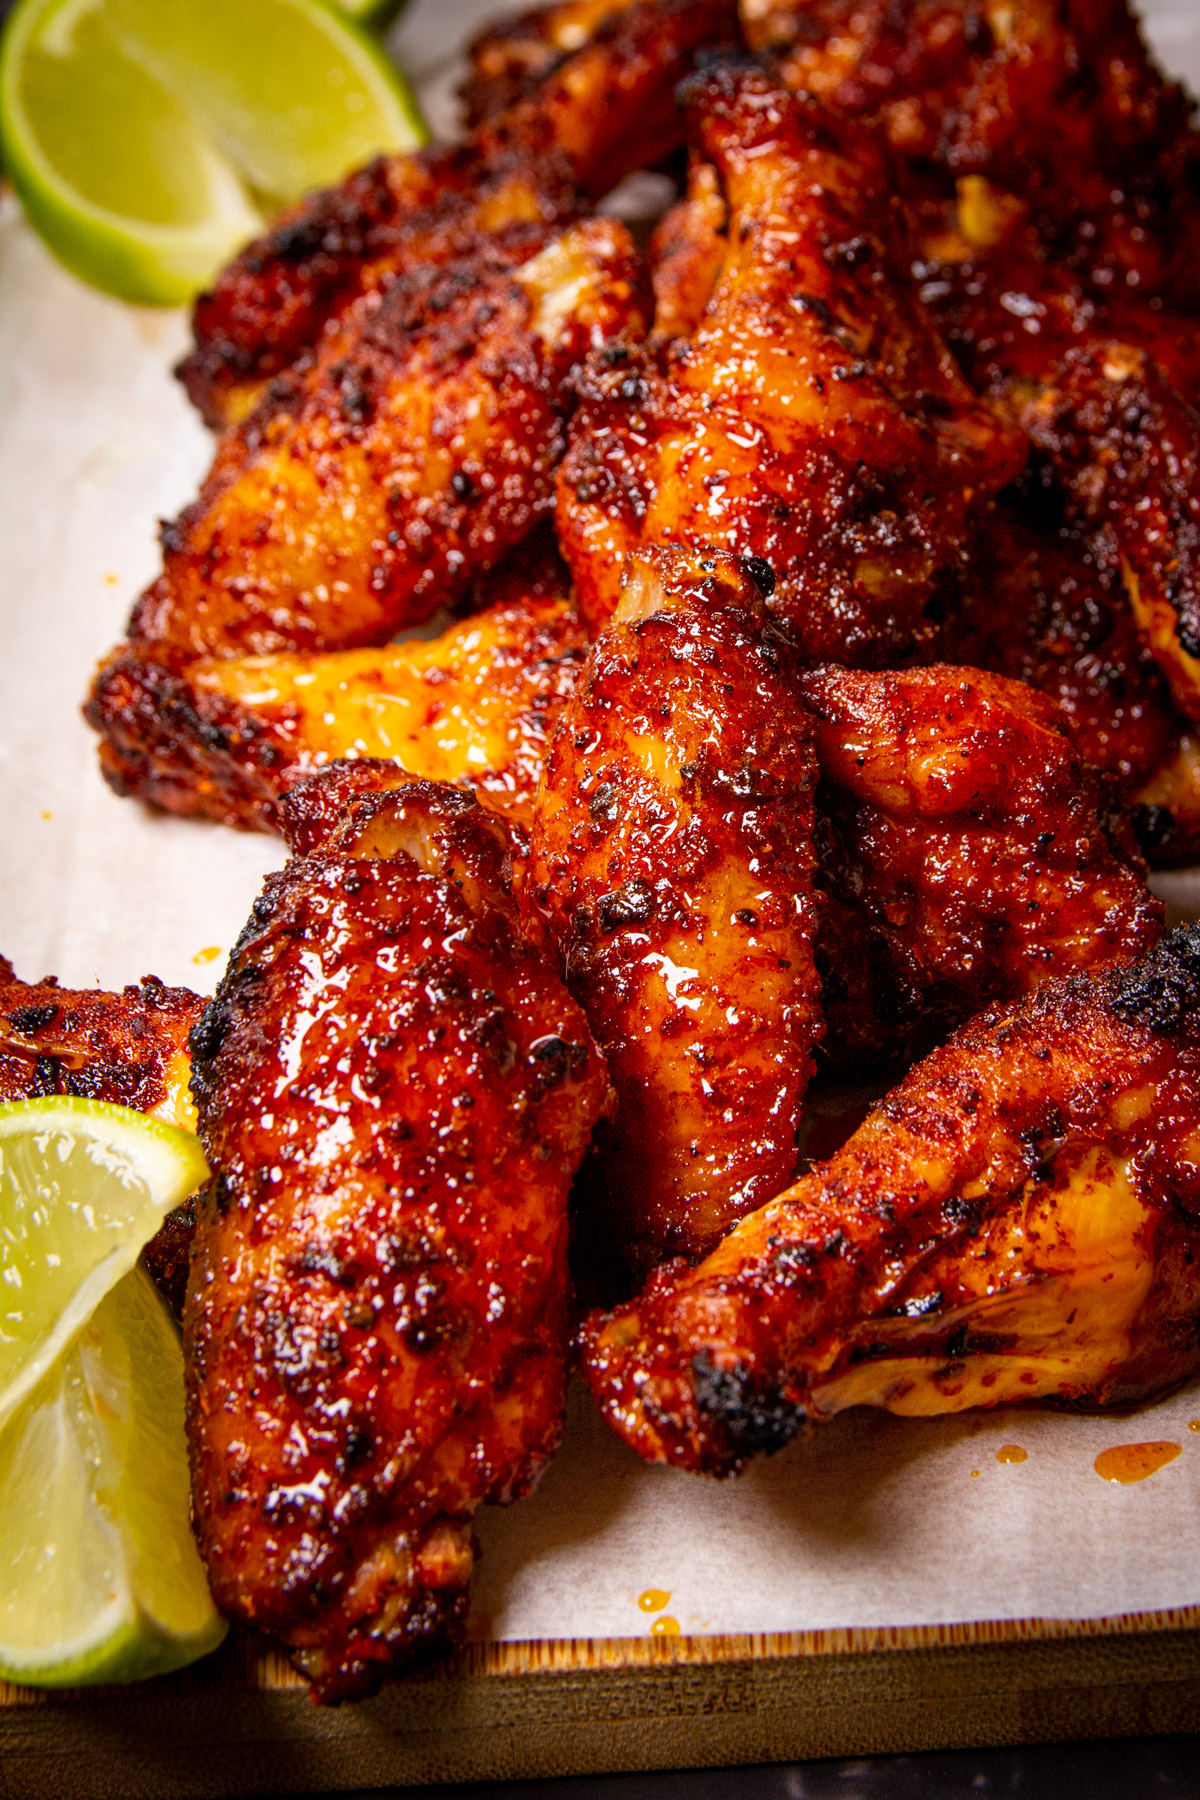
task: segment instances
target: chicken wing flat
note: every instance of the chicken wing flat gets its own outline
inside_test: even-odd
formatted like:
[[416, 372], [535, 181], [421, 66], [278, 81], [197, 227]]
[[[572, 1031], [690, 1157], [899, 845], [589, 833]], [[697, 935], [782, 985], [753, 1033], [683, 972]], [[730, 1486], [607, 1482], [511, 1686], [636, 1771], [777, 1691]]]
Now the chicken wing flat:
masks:
[[[52, 979], [29, 985], [15, 978], [8, 959], [0, 958], [0, 1104], [59, 1093], [128, 1107], [187, 1130], [195, 1130], [196, 1116], [189, 1089], [190, 1067], [188, 1036], [204, 1009], [204, 1000], [185, 989], [168, 988], [153, 976], [115, 992], [63, 989]], [[194, 1200], [171, 1212], [142, 1253], [143, 1261], [178, 1316], [182, 1309], [194, 1219]]]
[[[290, 831], [307, 850], [267, 883], [216, 996], [192, 1039], [201, 1134], [218, 1179], [199, 1216], [185, 1321], [195, 1525], [216, 1598], [224, 1612], [283, 1640], [324, 1701], [365, 1693], [386, 1674], [451, 1644], [464, 1621], [472, 1560], [471, 1517], [479, 1503], [526, 1492], [555, 1446], [561, 1425], [566, 1341], [566, 1199], [572, 1176], [609, 1092], [585, 1019], [540, 948], [523, 935], [508, 888], [506, 832], [459, 789], [406, 780], [393, 766], [362, 763], [311, 778], [284, 802]], [[330, 820], [326, 789], [343, 802]]]
[[376, 161], [338, 186], [306, 197], [240, 254], [196, 305], [196, 349], [179, 370], [189, 393], [211, 423], [225, 423], [244, 415], [268, 379], [317, 346], [324, 328], [361, 294], [382, 290], [398, 277], [477, 255], [483, 245], [510, 268], [526, 258], [526, 235], [536, 227], [547, 237], [632, 171], [664, 156], [681, 138], [673, 91], [700, 47], [731, 40], [736, 29], [734, 0], [645, 0], [613, 12], [574, 54], [549, 69], [535, 90], [483, 123], [467, 142]]
[[873, 140], [785, 92], [753, 66], [723, 64], [691, 79], [685, 89], [694, 142], [717, 173], [729, 211], [728, 249], [713, 299], [692, 338], [643, 349], [620, 343], [594, 358], [576, 380], [580, 398], [559, 483], [557, 525], [585, 618], [596, 628], [616, 610], [622, 557], [646, 543], [710, 546], [766, 559], [778, 580], [771, 602], [809, 657], [876, 665], [909, 650], [920, 635], [925, 609], [963, 557], [971, 507], [1017, 474], [1026, 456], [1020, 436], [975, 401], [899, 271], [905, 255], [890, 169]]
[[741, 1213], [787, 1183], [797, 1164], [796, 1132], [820, 1026], [813, 948], [812, 831], [816, 768], [790, 646], [768, 622], [754, 574], [729, 557], [660, 550], [630, 566], [618, 615], [592, 647], [552, 742], [532, 824], [528, 887], [563, 955], [567, 979], [605, 1053], [620, 1102], [617, 1117], [597, 1130], [598, 1206], [628, 1265], [643, 1270], [669, 1252], [703, 1253]]
[[129, 635], [194, 656], [333, 649], [380, 643], [464, 593], [473, 577], [497, 563], [549, 509], [566, 429], [560, 385], [575, 361], [625, 327], [640, 329], [639, 272], [627, 232], [612, 220], [572, 226], [515, 270], [497, 272], [480, 262], [445, 265], [396, 281], [380, 299], [366, 298], [324, 348], [288, 403], [267, 404], [224, 438], [200, 498], [163, 532], [164, 570], [135, 608]]
[[574, 683], [586, 642], [569, 601], [532, 595], [498, 603], [432, 639], [336, 653], [189, 659], [130, 643], [117, 650], [97, 675], [85, 715], [101, 736], [101, 768], [113, 790], [169, 810], [257, 830], [276, 830], [279, 799], [299, 778], [342, 756], [391, 757], [410, 774], [468, 786], [489, 808], [527, 827], [551, 727]]
[[1036, 688], [1056, 704], [1082, 761], [1112, 782], [1150, 866], [1162, 866], [1189, 860], [1200, 847], [1200, 783], [1188, 769], [1192, 738], [1186, 718], [1174, 707], [1164, 675], [1144, 642], [1124, 591], [1119, 563], [1107, 538], [1015, 504], [997, 507], [983, 525], [972, 573], [940, 629], [935, 649], [939, 661], [991, 670]]
[[125, 1106], [192, 1131], [196, 1123], [189, 1091], [188, 1037], [205, 1003], [187, 989], [169, 988], [152, 976], [117, 993], [96, 990], [66, 990], [51, 979], [30, 985], [17, 979], [8, 960], [0, 957], [0, 1103], [46, 1095], [71, 1095]]
[[661, 1268], [637, 1301], [588, 1321], [583, 1347], [587, 1377], [610, 1423], [645, 1457], [715, 1474], [733, 1473], [757, 1452], [777, 1449], [806, 1421], [861, 1403], [922, 1415], [1046, 1398], [1079, 1405], [1124, 1405], [1144, 1400], [1194, 1373], [1200, 1358], [1200, 1305], [1195, 1280], [1200, 1058], [1200, 927], [1176, 930], [1140, 963], [1047, 984], [1020, 1002], [984, 1013], [908, 1074], [835, 1157], [740, 1223], [702, 1266]]
[[818, 947], [829, 1056], [848, 1073], [880, 1063], [904, 1065], [987, 1003], [1020, 995], [1050, 977], [1135, 957], [1147, 951], [1162, 933], [1162, 905], [1147, 891], [1141, 871], [1114, 850], [1103, 830], [1095, 781], [1061, 730], [1055, 706], [1026, 686], [982, 671], [938, 667], [880, 674], [822, 667], [802, 674], [801, 691], [812, 716], [822, 786], [818, 795], [821, 923]]

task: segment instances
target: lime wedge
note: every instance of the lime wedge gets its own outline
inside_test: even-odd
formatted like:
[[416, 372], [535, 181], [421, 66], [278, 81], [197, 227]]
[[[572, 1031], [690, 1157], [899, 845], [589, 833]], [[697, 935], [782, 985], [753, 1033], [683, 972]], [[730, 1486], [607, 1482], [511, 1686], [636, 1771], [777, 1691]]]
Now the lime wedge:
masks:
[[338, 9], [359, 23], [377, 30], [391, 22], [403, 8], [407, 0], [333, 0]]
[[312, 187], [331, 183], [378, 152], [412, 149], [426, 136], [411, 91], [374, 41], [320, 0], [19, 0], [8, 21], [0, 61], [0, 141], [9, 173], [31, 220], [53, 252], [78, 276], [123, 298], [148, 304], [176, 304], [190, 298], [270, 215]]
[[189, 1522], [189, 1481], [184, 1429], [183, 1361], [173, 1321], [148, 1275], [136, 1267], [105, 1297], [49, 1372], [0, 1433], [0, 1677], [36, 1686], [60, 1686], [134, 1680], [176, 1669], [215, 1648], [226, 1630], [212, 1602]]
[[141, 1249], [171, 1211], [207, 1181], [209, 1172], [197, 1139], [182, 1130], [118, 1106], [83, 1099], [50, 1097], [0, 1106], [0, 1423], [8, 1419], [48, 1370], [115, 1283], [133, 1267]]

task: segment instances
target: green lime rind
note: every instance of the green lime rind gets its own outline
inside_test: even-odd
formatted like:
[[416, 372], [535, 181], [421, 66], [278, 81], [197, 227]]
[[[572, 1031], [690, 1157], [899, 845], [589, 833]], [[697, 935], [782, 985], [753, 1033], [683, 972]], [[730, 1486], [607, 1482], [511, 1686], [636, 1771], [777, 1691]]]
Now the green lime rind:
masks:
[[183, 1365], [176, 1329], [161, 1297], [143, 1268], [135, 1268], [112, 1290], [38, 1387], [0, 1433], [0, 1676], [23, 1685], [58, 1688], [141, 1680], [180, 1668], [215, 1649], [227, 1630], [213, 1604], [190, 1527]]
[[156, 0], [17, 0], [0, 44], [0, 152], [31, 222], [60, 261], [90, 284], [130, 301], [167, 306], [189, 300], [270, 214], [312, 188], [331, 183], [377, 152], [412, 150], [427, 136], [409, 85], [367, 31], [321, 0]]
[[38, 1383], [113, 1286], [133, 1267], [141, 1250], [159, 1228], [165, 1215], [205, 1184], [210, 1176], [200, 1143], [191, 1133], [119, 1106], [78, 1098], [52, 1096], [0, 1105], [0, 1424], [7, 1420]]
[[383, 30], [397, 17], [407, 4], [407, 0], [356, 0], [331, 0], [337, 9], [359, 24], [377, 31]]

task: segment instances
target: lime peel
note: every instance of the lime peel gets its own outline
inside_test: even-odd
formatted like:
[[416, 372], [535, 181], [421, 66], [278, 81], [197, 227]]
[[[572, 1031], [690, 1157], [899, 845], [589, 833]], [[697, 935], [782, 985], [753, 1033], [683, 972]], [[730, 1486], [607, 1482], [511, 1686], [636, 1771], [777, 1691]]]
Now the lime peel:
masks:
[[52, 1096], [0, 1106], [0, 1426], [36, 1386], [107, 1293], [128, 1272], [167, 1214], [207, 1182], [209, 1171], [197, 1138], [178, 1128], [118, 1106], [84, 1099]]
[[377, 152], [410, 150], [425, 140], [424, 125], [404, 79], [367, 34], [317, 0], [112, 0], [18, 0], [6, 26], [0, 61], [0, 141], [9, 173], [33, 224], [58, 258], [84, 280], [130, 301], [177, 304], [192, 296], [269, 214], [313, 187], [331, 183]]
[[28, 1685], [59, 1687], [142, 1679], [181, 1667], [216, 1648], [227, 1630], [213, 1604], [190, 1528], [182, 1358], [173, 1321], [146, 1271], [136, 1267], [117, 1284], [0, 1436], [0, 1677]]

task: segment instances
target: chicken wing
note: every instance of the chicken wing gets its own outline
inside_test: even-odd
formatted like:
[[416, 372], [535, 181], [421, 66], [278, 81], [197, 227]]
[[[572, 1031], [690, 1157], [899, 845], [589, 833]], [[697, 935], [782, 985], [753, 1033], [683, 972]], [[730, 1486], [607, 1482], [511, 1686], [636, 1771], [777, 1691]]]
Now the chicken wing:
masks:
[[574, 683], [585, 639], [568, 600], [531, 595], [498, 603], [432, 639], [322, 654], [285, 653], [262, 657], [185, 659], [127, 643], [100, 668], [85, 714], [101, 736], [101, 770], [114, 790], [172, 811], [260, 830], [275, 830], [279, 799], [296, 781], [328, 761], [346, 756], [393, 757], [408, 773], [468, 786], [487, 807], [527, 827], [551, 727]]
[[643, 1456], [714, 1474], [733, 1473], [757, 1452], [778, 1449], [803, 1423], [861, 1403], [922, 1415], [1043, 1398], [1088, 1406], [1139, 1402], [1193, 1374], [1200, 1362], [1200, 1299], [1196, 1287], [1200, 1065], [1200, 926], [1176, 930], [1140, 963], [1047, 984], [1020, 1002], [984, 1013], [908, 1074], [836, 1156], [738, 1225], [702, 1266], [661, 1268], [637, 1301], [587, 1322], [584, 1369], [608, 1420]]
[[369, 1692], [383, 1676], [454, 1642], [465, 1616], [472, 1558], [470, 1517], [483, 1499], [506, 1500], [528, 1491], [560, 1433], [566, 1341], [566, 1199], [572, 1176], [609, 1093], [585, 1020], [540, 948], [523, 935], [508, 888], [506, 831], [457, 788], [407, 780], [392, 766], [361, 762], [310, 778], [284, 801], [285, 824], [304, 853], [270, 879], [192, 1042], [201, 1133], [218, 1181], [200, 1212], [185, 1319], [195, 1526], [217, 1602], [226, 1613], [283, 1640], [324, 1701]]
[[1082, 761], [1112, 783], [1151, 867], [1186, 861], [1200, 849], [1200, 784], [1188, 759], [1192, 738], [1186, 718], [1174, 706], [1162, 671], [1145, 645], [1124, 592], [1118, 561], [1106, 536], [1065, 524], [1057, 506], [1030, 508], [1024, 495], [1021, 504], [999, 505], [983, 524], [970, 576], [942, 624], [934, 647], [937, 660], [994, 671], [1038, 689], [1056, 704]]
[[[152, 976], [117, 993], [94, 990], [65, 990], [53, 979], [29, 985], [16, 979], [8, 960], [0, 957], [0, 1104], [61, 1093], [129, 1107], [187, 1130], [195, 1130], [196, 1117], [189, 1090], [190, 1066], [188, 1036], [205, 1007], [202, 999], [188, 990], [169, 988]], [[170, 1213], [142, 1254], [142, 1259], [177, 1315], [181, 1313], [195, 1216], [194, 1200]]]
[[1141, 955], [1162, 935], [1162, 905], [1148, 893], [1141, 872], [1115, 851], [1103, 830], [1095, 781], [1065, 737], [1055, 707], [1028, 687], [982, 671], [937, 667], [883, 674], [822, 667], [802, 674], [799, 688], [812, 715], [821, 782], [818, 803], [820, 929], [817, 954], [828, 1029], [825, 1050], [843, 1073], [879, 1064], [904, 1065], [992, 1000], [1013, 998], [1051, 977]]
[[129, 636], [192, 656], [337, 649], [382, 642], [461, 595], [476, 575], [494, 565], [548, 511], [566, 430], [560, 385], [574, 362], [624, 328], [641, 329], [638, 267], [627, 232], [615, 222], [598, 220], [569, 228], [515, 270], [495, 271], [483, 259], [433, 268], [396, 281], [378, 301], [366, 297], [327, 343], [287, 404], [265, 406], [225, 437], [199, 499], [163, 532], [164, 570], [135, 607]]
[[869, 136], [845, 130], [813, 104], [791, 98], [758, 69], [726, 63], [690, 80], [685, 89], [695, 145], [717, 172], [729, 210], [728, 250], [712, 301], [692, 338], [644, 349], [618, 343], [591, 360], [576, 382], [580, 397], [557, 495], [559, 533], [585, 618], [597, 629], [617, 608], [622, 558], [642, 544], [679, 543], [760, 556], [778, 579], [771, 603], [810, 657], [876, 665], [909, 650], [921, 634], [924, 611], [963, 557], [971, 508], [1018, 473], [1026, 453], [1019, 434], [975, 402], [898, 270], [906, 257], [889, 167]]
[[671, 1251], [702, 1254], [741, 1213], [784, 1185], [796, 1168], [796, 1132], [820, 1026], [813, 952], [812, 829], [816, 768], [790, 646], [767, 622], [754, 573], [730, 558], [660, 550], [631, 565], [616, 618], [594, 643], [552, 742], [531, 828], [528, 887], [562, 953], [567, 978], [608, 1060], [620, 1106], [615, 1120], [597, 1130], [596, 1206], [630, 1268], [643, 1271]]
[[731, 40], [736, 30], [734, 0], [644, 0], [613, 12], [575, 53], [546, 71], [536, 90], [485, 121], [465, 144], [433, 147], [409, 156], [380, 159], [333, 188], [309, 196], [281, 217], [231, 263], [195, 308], [196, 349], [179, 370], [190, 395], [210, 422], [222, 424], [244, 416], [268, 380], [317, 347], [324, 328], [361, 294], [381, 291], [397, 278], [478, 255], [484, 245], [498, 266], [513, 267], [531, 252], [523, 246], [531, 230], [548, 237], [629, 173], [665, 155], [681, 137], [673, 91], [701, 46]]

